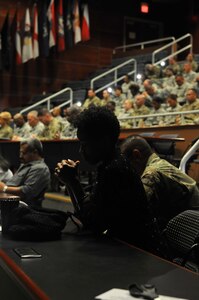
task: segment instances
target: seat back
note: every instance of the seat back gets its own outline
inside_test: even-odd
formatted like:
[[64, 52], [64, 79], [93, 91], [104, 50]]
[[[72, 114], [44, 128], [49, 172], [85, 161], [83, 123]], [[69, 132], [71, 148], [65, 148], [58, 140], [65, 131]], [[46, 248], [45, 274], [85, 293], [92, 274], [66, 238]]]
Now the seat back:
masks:
[[191, 210], [186, 210], [173, 218], [169, 221], [166, 227], [165, 232], [166, 239], [170, 249], [173, 254], [173, 258], [180, 257], [181, 259], [181, 265], [185, 265], [188, 260], [192, 261], [197, 264], [199, 263], [199, 211]]
[[[153, 146], [155, 150], [158, 154], [161, 157], [166, 159], [171, 160], [175, 153], [175, 141], [170, 140], [166, 141], [167, 140], [163, 141], [153, 142]], [[161, 135], [158, 137], [163, 138], [167, 138], [169, 139], [176, 138], [180, 135], [176, 134], [164, 134], [166, 135]]]

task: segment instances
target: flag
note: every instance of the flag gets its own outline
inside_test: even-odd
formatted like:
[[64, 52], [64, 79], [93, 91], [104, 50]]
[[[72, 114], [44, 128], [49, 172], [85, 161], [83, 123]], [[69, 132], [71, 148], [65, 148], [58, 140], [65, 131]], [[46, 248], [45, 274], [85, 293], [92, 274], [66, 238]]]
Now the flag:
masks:
[[18, 11], [16, 11], [16, 24], [15, 41], [16, 57], [16, 63], [17, 65], [22, 64], [22, 57], [21, 40], [21, 34], [20, 23]]
[[22, 60], [21, 45], [21, 37], [20, 24], [19, 20], [18, 9], [16, 9], [10, 28], [10, 35], [11, 39], [10, 40], [11, 50], [10, 52], [11, 66], [15, 66], [21, 64], [22, 64]]
[[47, 12], [47, 8], [46, 1], [41, 1], [44, 2], [41, 8], [41, 12], [39, 18], [39, 52], [43, 57], [47, 57], [49, 54], [49, 40], [48, 25]]
[[51, 1], [48, 8], [47, 13], [47, 15], [49, 23], [49, 47], [51, 47], [55, 46], [56, 42], [56, 28], [55, 19], [55, 15], [54, 0], [51, 0]]
[[33, 43], [33, 58], [37, 58], [39, 55], [39, 48], [38, 31], [38, 11], [37, 4], [34, 4], [33, 13], [33, 35], [32, 39]]
[[80, 20], [79, 9], [79, 5], [78, 0], [75, 0], [74, 4], [73, 13], [74, 17], [73, 24], [74, 38], [74, 42], [75, 44], [81, 41], [81, 35]]
[[65, 49], [65, 41], [64, 30], [64, 26], [63, 9], [63, 0], [59, 0], [58, 11], [58, 51], [64, 51]]
[[86, 41], [90, 39], [90, 30], [89, 17], [88, 4], [84, 4], [83, 7], [83, 11], [82, 26], [81, 33], [82, 41]]
[[74, 44], [74, 40], [73, 25], [72, 21], [73, 17], [72, 4], [72, 0], [68, 0], [63, 3], [65, 4], [64, 9], [65, 13], [64, 16], [65, 36], [65, 44], [66, 48], [72, 48]]
[[30, 15], [29, 8], [26, 9], [25, 18], [25, 25], [23, 41], [22, 56], [22, 62], [24, 63], [33, 58], [32, 40], [31, 31], [31, 26]]
[[9, 17], [9, 13], [7, 13], [2, 29], [1, 34], [1, 38], [2, 56], [2, 65], [3, 69], [9, 70], [11, 66], [11, 52], [10, 54], [11, 48], [11, 44], [10, 46], [11, 41], [10, 30]]

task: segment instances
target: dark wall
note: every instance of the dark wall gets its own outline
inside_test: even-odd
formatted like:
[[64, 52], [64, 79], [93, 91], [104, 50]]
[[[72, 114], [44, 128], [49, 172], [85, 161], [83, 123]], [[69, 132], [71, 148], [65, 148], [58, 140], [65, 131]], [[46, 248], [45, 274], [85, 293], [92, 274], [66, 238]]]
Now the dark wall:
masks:
[[[123, 45], [124, 35], [124, 17], [136, 18], [139, 22], [134, 25], [136, 33], [136, 38], [132, 41], [137, 43], [137, 39], [151, 40], [151, 33], [157, 24], [162, 26], [161, 36], [157, 36], [157, 38], [162, 37], [173, 36], [178, 37], [189, 32], [193, 33], [194, 39], [194, 52], [199, 54], [199, 14], [197, 0], [192, 0], [188, 1], [182, 0], [149, 0], [149, 14], [142, 14], [140, 11], [140, 0], [124, 0], [119, 2], [111, 0], [88, 0], [90, 17], [91, 40], [87, 42], [82, 42], [76, 45], [72, 49], [68, 49], [61, 53], [51, 50], [49, 58], [39, 58], [30, 61], [20, 66], [14, 67], [9, 71], [0, 71], [0, 110], [7, 107], [26, 106], [33, 96], [37, 94], [56, 92], [69, 81], [74, 80], [82, 80], [97, 69], [109, 65], [112, 58], [112, 48]], [[1, 28], [7, 12], [9, 10], [11, 20], [14, 15], [17, 5], [17, 1], [11, 0], [0, 1], [0, 26]], [[24, 16], [26, 7], [33, 7], [34, 0], [21, 0], [19, 6], [21, 20]], [[140, 24], [140, 19], [144, 21], [144, 25]], [[154, 22], [148, 27], [147, 22]], [[44, 1], [38, 1], [39, 6]], [[152, 31], [149, 30], [151, 25]], [[56, 5], [58, 0], [55, 0]]]

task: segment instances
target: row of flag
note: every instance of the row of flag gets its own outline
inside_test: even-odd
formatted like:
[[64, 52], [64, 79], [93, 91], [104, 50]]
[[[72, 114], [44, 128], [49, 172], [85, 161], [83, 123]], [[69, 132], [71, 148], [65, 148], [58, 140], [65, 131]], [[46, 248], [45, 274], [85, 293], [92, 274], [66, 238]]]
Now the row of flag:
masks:
[[49, 56], [50, 48], [54, 47], [59, 52], [72, 47], [76, 44], [82, 41], [88, 41], [90, 38], [90, 32], [89, 17], [88, 4], [84, 3], [81, 6], [78, 0], [50, 0], [50, 3], [47, 5], [46, 1], [42, 1], [42, 5], [39, 12], [36, 2], [32, 9], [28, 8], [25, 10], [25, 14], [22, 21], [19, 20], [19, 12], [17, 9], [11, 24], [9, 22], [9, 12], [7, 13], [0, 35], [0, 69], [5, 69], [9, 70], [13, 63], [18, 65], [24, 63], [25, 63], [31, 59], [35, 59], [40, 56], [45, 57]]

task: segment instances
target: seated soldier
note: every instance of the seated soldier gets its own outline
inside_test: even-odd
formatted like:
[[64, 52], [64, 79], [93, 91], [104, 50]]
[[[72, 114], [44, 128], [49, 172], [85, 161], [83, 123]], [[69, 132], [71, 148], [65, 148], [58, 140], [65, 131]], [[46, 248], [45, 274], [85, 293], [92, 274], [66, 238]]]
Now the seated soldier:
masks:
[[6, 182], [6, 184], [0, 181], [0, 193], [4, 192], [15, 195], [19, 196], [24, 202], [31, 206], [41, 206], [45, 191], [46, 191], [50, 184], [50, 172], [42, 157], [43, 155], [43, 149], [42, 145], [40, 141], [36, 139], [30, 139], [25, 141], [21, 141], [20, 146], [20, 159], [22, 163], [11, 179]]
[[15, 140], [20, 140], [29, 132], [30, 128], [30, 127], [26, 121], [24, 115], [20, 113], [16, 113], [13, 117], [14, 125], [14, 133], [12, 139]]
[[4, 111], [0, 113], [0, 139], [8, 139], [8, 140], [12, 139], [13, 135], [13, 128], [10, 126], [12, 117], [10, 113], [6, 111]]
[[160, 230], [164, 229], [169, 220], [182, 211], [189, 209], [199, 209], [199, 191], [195, 181], [191, 177], [184, 173], [164, 159], [161, 159], [152, 149], [145, 139], [138, 136], [130, 136], [121, 144], [121, 151], [134, 167], [140, 176], [145, 189], [149, 204], [150, 205], [154, 215], [158, 220]]
[[91, 106], [99, 106], [101, 105], [101, 101], [99, 97], [95, 95], [97, 94], [95, 93], [94, 89], [88, 89], [87, 94], [88, 97], [87, 97], [82, 105], [82, 109], [85, 109], [90, 107]]
[[55, 118], [52, 115], [47, 109], [43, 108], [38, 113], [39, 120], [45, 125], [44, 128], [44, 129], [41, 134], [37, 137], [42, 140], [55, 139], [59, 139], [62, 127], [59, 121]]
[[[186, 102], [181, 108], [180, 111], [185, 111], [183, 112], [190, 111], [199, 110], [199, 101], [198, 97], [197, 90], [193, 88], [189, 88], [191, 89], [188, 89], [185, 96]], [[199, 115], [198, 113], [194, 114], [190, 113], [184, 115], [182, 119], [182, 117], [176, 118], [176, 122], [180, 123], [181, 124], [197, 124], [197, 121], [199, 117]]]

